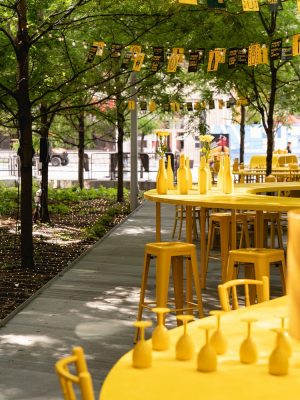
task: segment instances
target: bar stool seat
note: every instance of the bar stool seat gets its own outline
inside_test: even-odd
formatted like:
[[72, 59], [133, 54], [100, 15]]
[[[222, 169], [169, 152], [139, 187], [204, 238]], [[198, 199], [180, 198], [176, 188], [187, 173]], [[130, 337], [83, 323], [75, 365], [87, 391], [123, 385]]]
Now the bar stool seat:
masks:
[[232, 280], [237, 278], [237, 269], [234, 269], [235, 263], [253, 264], [252, 268], [245, 271], [245, 275], [249, 275], [246, 277], [253, 277], [258, 280], [262, 280], [263, 275], [270, 278], [270, 267], [272, 263], [280, 263], [280, 271], [283, 293], [284, 295], [286, 292], [286, 264], [285, 259], [284, 250], [280, 249], [258, 248], [246, 248], [242, 249], [238, 249], [229, 251], [229, 255], [228, 260], [226, 281]]
[[[153, 307], [166, 307], [170, 301], [168, 298], [171, 264], [174, 288], [174, 293], [175, 307], [171, 308], [171, 312], [175, 312], [180, 315], [185, 311], [197, 310], [200, 318], [204, 316], [203, 311], [200, 280], [198, 272], [196, 253], [196, 248], [194, 244], [179, 242], [155, 242], [146, 244], [144, 254], [144, 262], [137, 321], [142, 320], [142, 315], [144, 308], [152, 310]], [[185, 257], [188, 261], [186, 264], [187, 268], [191, 267], [192, 277], [195, 289], [197, 302], [194, 303], [189, 295], [184, 303], [183, 288], [184, 284], [183, 273], [183, 260]], [[145, 301], [145, 295], [147, 286], [147, 282], [151, 258], [156, 258], [156, 302]], [[139, 333], [137, 329], [135, 341], [137, 340]], [[186, 308], [184, 306], [186, 302]]]

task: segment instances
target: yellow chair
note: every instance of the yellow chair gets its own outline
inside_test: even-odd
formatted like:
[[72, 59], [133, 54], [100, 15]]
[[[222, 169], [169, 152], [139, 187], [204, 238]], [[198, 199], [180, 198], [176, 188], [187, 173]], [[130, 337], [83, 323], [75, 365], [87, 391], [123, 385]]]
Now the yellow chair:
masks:
[[226, 281], [228, 281], [236, 278], [239, 272], [234, 267], [236, 263], [243, 263], [247, 266], [249, 263], [255, 265], [249, 269], [249, 265], [245, 270], [245, 277], [253, 277], [258, 280], [261, 280], [264, 275], [270, 278], [270, 265], [273, 263], [280, 263], [280, 270], [283, 292], [285, 295], [286, 291], [286, 267], [284, 251], [281, 249], [257, 248], [247, 248], [243, 249], [238, 249], [229, 251], [228, 263], [227, 266], [227, 274]]
[[[255, 285], [258, 292], [261, 291], [261, 296], [257, 297], [261, 299], [260, 302], [269, 300], [269, 278], [263, 275], [262, 280], [244, 279], [239, 279], [231, 280], [223, 284], [218, 285], [218, 290], [220, 302], [222, 310], [226, 311], [235, 310], [239, 308], [238, 296], [237, 289], [238, 286], [244, 286], [245, 300], [245, 306], [247, 307], [251, 305], [250, 298], [250, 290], [249, 285], [251, 286]], [[230, 305], [230, 296], [232, 300], [231, 302], [232, 308]]]
[[[175, 307], [171, 311], [181, 315], [185, 311], [190, 311], [196, 308], [200, 317], [203, 317], [203, 310], [200, 281], [198, 270], [196, 252], [196, 248], [194, 244], [179, 242], [155, 242], [146, 244], [144, 255], [144, 262], [137, 321], [142, 320], [142, 314], [145, 307], [150, 310], [154, 307], [167, 307], [170, 275], [171, 264], [173, 279]], [[190, 265], [195, 289], [197, 302], [193, 302], [188, 292], [186, 301], [184, 303], [183, 288], [184, 281], [183, 272], [183, 259], [186, 258], [189, 262], [186, 266]], [[151, 258], [156, 258], [156, 302], [145, 301], [147, 282]], [[139, 330], [137, 330], [135, 340], [136, 341], [139, 334]]]
[[[186, 211], [184, 206], [175, 205], [175, 214], [173, 230], [172, 234], [172, 238], [176, 237], [175, 236], [176, 231], [177, 227], [177, 223], [179, 223], [178, 234], [178, 240], [182, 239], [181, 238], [182, 229], [183, 223], [186, 219]], [[200, 208], [198, 207], [193, 207], [192, 210], [192, 224], [193, 240], [196, 240], [198, 237], [197, 222], [197, 220], [200, 228]]]
[[[76, 384], [80, 388], [81, 398], [83, 400], [95, 400], [93, 386], [91, 376], [88, 371], [83, 349], [80, 347], [74, 347], [71, 355], [64, 358], [56, 362], [55, 367], [56, 372], [59, 378], [60, 383], [63, 394], [65, 400], [77, 400], [73, 385]], [[70, 366], [74, 366], [76, 371], [75, 375], [70, 372], [69, 369]]]

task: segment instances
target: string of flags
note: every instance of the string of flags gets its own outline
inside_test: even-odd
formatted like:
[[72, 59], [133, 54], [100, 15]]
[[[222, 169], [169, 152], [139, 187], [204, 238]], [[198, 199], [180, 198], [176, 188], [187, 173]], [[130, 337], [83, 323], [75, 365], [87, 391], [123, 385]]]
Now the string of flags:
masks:
[[[241, 5], [244, 12], [255, 12], [259, 11], [261, 6], [266, 4], [271, 12], [275, 12], [283, 10], [283, 2], [288, 0], [265, 0], [263, 4], [260, 4], [259, 0], [241, 0]], [[226, 8], [226, 0], [207, 0], [207, 4], [208, 8], [212, 9], [216, 9], [225, 10]], [[198, 0], [178, 0], [178, 3], [189, 5], [198, 5]], [[300, 0], [296, 0], [297, 8], [300, 12]], [[203, 3], [200, 4], [203, 5]]]
[[249, 101], [245, 97], [241, 97], [236, 100], [233, 98], [228, 99], [230, 100], [225, 101], [221, 99], [216, 100], [212, 99], [208, 101], [203, 100], [195, 102], [186, 102], [182, 103], [178, 102], [173, 102], [161, 104], [157, 104], [153, 99], [148, 102], [145, 100], [141, 100], [137, 102], [134, 100], [129, 100], [127, 104], [130, 111], [135, 110], [139, 106], [140, 111], [145, 111], [154, 112], [159, 105], [164, 112], [169, 112], [178, 113], [182, 111], [195, 112], [207, 109], [211, 110], [216, 109], [230, 108], [234, 106], [245, 106], [249, 105]]
[[[160, 46], [152, 48], [152, 55], [147, 55], [142, 50], [142, 46], [138, 45], [133, 45], [128, 48], [120, 44], [112, 44], [109, 49], [111, 58], [116, 59], [120, 59], [120, 67], [124, 70], [129, 69], [133, 71], [139, 72], [144, 64], [147, 58], [151, 58], [150, 68], [151, 72], [156, 72], [162, 69], [166, 64], [166, 73], [175, 73], [179, 67], [187, 67], [187, 72], [197, 72], [200, 65], [205, 63], [206, 55], [206, 48], [198, 48], [192, 51], [179, 48], [166, 49]], [[270, 59], [275, 60], [290, 60], [294, 57], [300, 55], [300, 34], [293, 34], [295, 35], [283, 39], [283, 38], [274, 39], [268, 47], [264, 44], [256, 43], [251, 44], [247, 47], [239, 48], [217, 48], [208, 50], [207, 67], [207, 72], [213, 72], [218, 70], [220, 64], [226, 64], [226, 59], [228, 68], [234, 68], [239, 65], [254, 66], [261, 64], [268, 64]], [[92, 63], [96, 56], [102, 56], [107, 46], [103, 41], [99, 41], [93, 43], [89, 51], [87, 61]]]

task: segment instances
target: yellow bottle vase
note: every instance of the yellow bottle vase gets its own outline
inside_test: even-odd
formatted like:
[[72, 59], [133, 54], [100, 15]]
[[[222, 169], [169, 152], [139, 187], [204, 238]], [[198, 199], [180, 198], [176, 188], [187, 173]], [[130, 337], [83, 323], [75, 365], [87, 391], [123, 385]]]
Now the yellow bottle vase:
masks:
[[167, 170], [168, 190], [170, 190], [174, 189], [174, 175], [171, 163], [171, 156], [168, 156]]
[[168, 185], [168, 180], [167, 173], [165, 167], [164, 161], [165, 160], [161, 159], [159, 161], [159, 169], [157, 174], [156, 185], [157, 193], [160, 194], [165, 194], [167, 193]]
[[181, 194], [188, 194], [188, 173], [187, 169], [185, 165], [185, 159], [183, 153], [180, 157], [180, 165], [177, 171], [177, 185], [178, 193]]

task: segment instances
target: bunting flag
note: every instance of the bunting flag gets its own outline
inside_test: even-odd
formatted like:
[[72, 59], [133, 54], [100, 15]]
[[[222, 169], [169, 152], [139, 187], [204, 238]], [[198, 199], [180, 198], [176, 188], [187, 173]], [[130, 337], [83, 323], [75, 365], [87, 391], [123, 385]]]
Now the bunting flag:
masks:
[[250, 45], [248, 49], [248, 66], [256, 66], [258, 63], [259, 65], [260, 53], [260, 44], [256, 44]]
[[269, 6], [269, 10], [272, 12], [276, 12], [283, 9], [283, 7], [281, 1], [282, 0], [267, 0], [268, 6]]
[[300, 34], [294, 34], [292, 40], [292, 55], [295, 56], [300, 55]]
[[193, 111], [193, 103], [191, 102], [187, 102], [186, 105], [187, 111]]
[[133, 100], [129, 100], [128, 103], [128, 109], [132, 111], [133, 110], [135, 110], [135, 101]]
[[300, 0], [297, 0], [297, 8], [300, 13]]
[[111, 58], [120, 58], [121, 56], [122, 47], [124, 47], [120, 44], [112, 44], [111, 49], [111, 55], [110, 53]]
[[157, 72], [160, 65], [161, 64], [163, 63], [164, 59], [164, 47], [153, 47], [153, 54], [151, 67], [151, 71], [153, 72]]
[[170, 104], [170, 108], [172, 112], [179, 112], [180, 110], [180, 104], [176, 102], [171, 102]]
[[168, 62], [167, 71], [168, 73], [172, 73], [176, 72], [178, 64], [179, 56], [178, 54], [172, 53], [169, 58]]
[[135, 56], [140, 53], [142, 52], [142, 47], [139, 45], [132, 45], [130, 48], [130, 53], [132, 54], [132, 58], [134, 61]]
[[189, 55], [189, 61], [188, 68], [188, 72], [197, 72], [198, 68], [199, 58], [199, 53], [197, 52], [191, 52]]
[[149, 110], [150, 112], [154, 112], [156, 109], [156, 104], [154, 100], [150, 100], [149, 103]]
[[262, 45], [260, 49], [259, 60], [259, 64], [269, 64], [269, 51], [267, 47], [268, 46]]
[[210, 8], [225, 9], [226, 7], [225, 0], [207, 0], [208, 4], [209, 9]]
[[246, 97], [241, 97], [236, 101], [235, 105], [238, 106], [245, 106], [249, 105], [249, 103], [248, 99], [244, 98]]
[[224, 48], [217, 48], [214, 50], [219, 52], [218, 58], [218, 62], [221, 63], [225, 63], [226, 59], [226, 50], [228, 49]]
[[209, 101], [209, 108], [210, 110], [215, 109], [215, 103], [213, 99], [212, 99], [210, 100]]
[[239, 50], [238, 48], [237, 63], [238, 64], [243, 65], [247, 65], [248, 63], [248, 49], [246, 48], [240, 48]]
[[218, 105], [219, 109], [223, 109], [225, 105], [224, 101], [221, 99], [222, 100], [218, 100]]
[[103, 50], [105, 46], [105, 42], [101, 41], [99, 42], [95, 42], [94, 41], [93, 46], [96, 46], [97, 47], [96, 54], [98, 56], [102, 56], [103, 54]]
[[183, 63], [184, 61], [184, 48], [173, 48], [172, 50], [172, 54], [177, 54], [178, 56], [178, 63]]
[[215, 50], [210, 50], [209, 53], [208, 67], [207, 70], [209, 72], [216, 71], [218, 70], [218, 66], [219, 62], [220, 52]]
[[131, 52], [126, 52], [123, 57], [121, 65], [121, 69], [126, 70], [129, 68], [129, 65], [131, 61], [132, 56]]
[[145, 53], [138, 53], [140, 54], [136, 54], [135, 56], [133, 65], [132, 70], [138, 72], [140, 71], [143, 64], [144, 59], [145, 55]]
[[270, 54], [270, 58], [274, 60], [279, 59], [281, 59], [282, 49], [282, 38], [274, 40], [271, 43]]
[[230, 48], [228, 52], [228, 68], [232, 68], [236, 67], [236, 66], [238, 59], [238, 53], [239, 49], [237, 48]]
[[204, 48], [198, 48], [197, 47], [196, 52], [198, 52], [199, 56], [199, 64], [204, 64], [205, 50]]
[[249, 12], [250, 11], [259, 11], [259, 5], [258, 0], [242, 0], [243, 11]]
[[291, 46], [286, 46], [288, 47], [282, 47], [281, 61], [282, 60], [291, 60], [293, 56], [293, 51]]
[[139, 102], [140, 108], [140, 110], [143, 111], [147, 111], [147, 102], [145, 101], [141, 101]]
[[201, 107], [204, 109], [206, 109], [206, 101], [204, 100], [202, 101], [201, 102]]
[[88, 56], [87, 58], [87, 62], [92, 62], [94, 60], [98, 47], [96, 45], [92, 45], [89, 50]]

